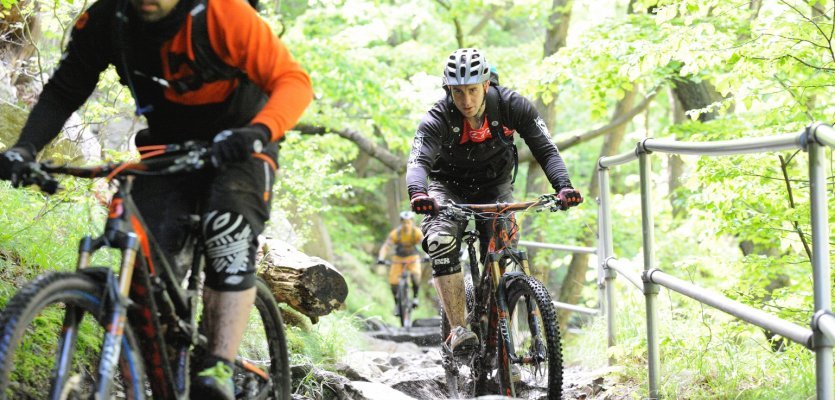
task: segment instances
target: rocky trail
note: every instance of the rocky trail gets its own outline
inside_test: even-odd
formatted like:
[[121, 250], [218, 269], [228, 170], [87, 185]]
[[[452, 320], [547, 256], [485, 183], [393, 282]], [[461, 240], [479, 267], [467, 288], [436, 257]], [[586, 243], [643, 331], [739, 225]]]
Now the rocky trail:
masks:
[[[408, 331], [399, 327], [393, 327], [372, 321], [368, 323], [364, 343], [357, 343], [336, 367], [337, 373], [295, 366], [293, 370], [294, 383], [303, 378], [315, 381], [319, 391], [314, 397], [319, 399], [358, 400], [374, 400], [447, 399], [446, 386], [440, 351], [439, 319], [415, 320], [415, 325]], [[623, 394], [617, 394], [605, 384], [605, 376], [612, 370], [604, 369], [591, 371], [580, 367], [567, 367], [564, 371], [563, 399], [613, 399], [631, 398]], [[306, 400], [312, 397], [295, 395], [295, 400]], [[540, 399], [542, 395], [528, 394], [527, 398]]]

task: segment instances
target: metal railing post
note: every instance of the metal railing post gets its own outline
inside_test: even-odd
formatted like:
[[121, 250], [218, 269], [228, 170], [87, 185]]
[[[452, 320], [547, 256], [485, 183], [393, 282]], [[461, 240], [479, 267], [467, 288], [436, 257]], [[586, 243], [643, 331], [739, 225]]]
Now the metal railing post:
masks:
[[644, 274], [644, 293], [646, 301], [648, 360], [649, 399], [658, 399], [659, 366], [660, 362], [656, 321], [657, 323], [656, 299], [659, 289], [658, 285], [651, 282], [646, 273], [654, 269], [654, 222], [651, 205], [651, 181], [650, 177], [651, 167], [649, 153], [641, 142], [638, 151], [640, 152], [638, 156], [640, 172], [640, 183], [642, 222], [643, 244]]
[[[826, 179], [824, 147], [818, 144], [813, 137], [808, 143], [811, 211], [812, 247], [812, 258], [815, 314], [831, 312], [831, 281], [829, 261], [829, 239]], [[816, 355], [816, 379], [817, 399], [833, 400], [833, 384], [832, 380], [833, 366], [832, 344], [813, 321], [812, 327], [814, 334], [813, 344]]]
[[[615, 304], [614, 300], [613, 281], [617, 273], [609, 269], [606, 264], [608, 259], [613, 256], [613, 245], [610, 200], [609, 169], [604, 167], [598, 166], [599, 195], [598, 216], [598, 250], [597, 254], [598, 260], [598, 286], [602, 285], [605, 295], [600, 299], [602, 305], [605, 296], [605, 312], [607, 320], [607, 342], [609, 347], [614, 346], [616, 332], [614, 316], [614, 308]], [[610, 365], [612, 361], [610, 358]]]

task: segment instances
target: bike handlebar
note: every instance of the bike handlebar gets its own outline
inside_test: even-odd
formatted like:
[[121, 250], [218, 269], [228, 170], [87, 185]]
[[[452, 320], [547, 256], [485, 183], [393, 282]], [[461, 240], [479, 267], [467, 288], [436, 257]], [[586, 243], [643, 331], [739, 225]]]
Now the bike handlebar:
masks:
[[19, 170], [15, 185], [20, 186], [35, 185], [48, 194], [54, 194], [60, 188], [58, 180], [54, 178], [52, 174], [69, 175], [89, 179], [106, 177], [110, 179], [123, 176], [152, 175], [167, 175], [198, 170], [204, 168], [206, 163], [211, 161], [211, 147], [201, 143], [193, 142], [161, 146], [154, 151], [146, 153], [145, 158], [137, 162], [133, 161], [117, 163], [110, 163], [89, 167], [77, 167], [66, 165], [54, 165], [48, 162], [33, 162], [27, 163]]
[[503, 203], [483, 204], [459, 204], [453, 203], [443, 204], [439, 206], [439, 211], [454, 210], [468, 212], [478, 212], [505, 213], [515, 211], [522, 211], [534, 208], [540, 209], [547, 208], [551, 211], [565, 210], [566, 208], [556, 194], [546, 194], [541, 196], [537, 200], [531, 201]]

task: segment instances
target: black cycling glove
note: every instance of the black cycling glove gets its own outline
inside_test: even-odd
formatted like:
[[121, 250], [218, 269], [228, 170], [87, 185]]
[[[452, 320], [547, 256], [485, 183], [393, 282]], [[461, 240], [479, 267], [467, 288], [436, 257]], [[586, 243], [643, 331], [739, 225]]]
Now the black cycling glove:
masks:
[[5, 180], [9, 180], [15, 183], [19, 178], [18, 174], [21, 169], [26, 163], [35, 161], [35, 151], [34, 146], [29, 143], [19, 143], [5, 152], [0, 152], [0, 179]]
[[419, 192], [411, 194], [411, 200], [410, 204], [413, 211], [418, 214], [437, 215], [438, 211], [438, 203], [434, 198], [429, 196], [424, 193]]
[[253, 152], [259, 153], [269, 141], [270, 135], [267, 127], [260, 124], [221, 131], [214, 138], [212, 146], [212, 155], [217, 164], [221, 164], [231, 162], [241, 162], [247, 160]]
[[566, 187], [559, 190], [557, 196], [561, 202], [562, 206], [561, 209], [565, 210], [567, 208], [576, 206], [583, 202], [583, 199], [579, 191], [570, 187]]

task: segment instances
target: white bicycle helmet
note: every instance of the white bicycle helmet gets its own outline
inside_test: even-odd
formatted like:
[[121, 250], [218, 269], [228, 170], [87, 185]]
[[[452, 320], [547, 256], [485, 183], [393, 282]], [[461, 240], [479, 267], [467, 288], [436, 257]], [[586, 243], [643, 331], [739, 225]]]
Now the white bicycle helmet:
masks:
[[413, 219], [414, 213], [410, 211], [402, 211], [400, 214], [400, 219], [403, 220], [409, 219]]
[[445, 85], [463, 85], [483, 83], [489, 79], [490, 75], [490, 69], [489, 64], [483, 54], [477, 48], [463, 48], [455, 51], [450, 55], [444, 72], [444, 76], [443, 80]]

